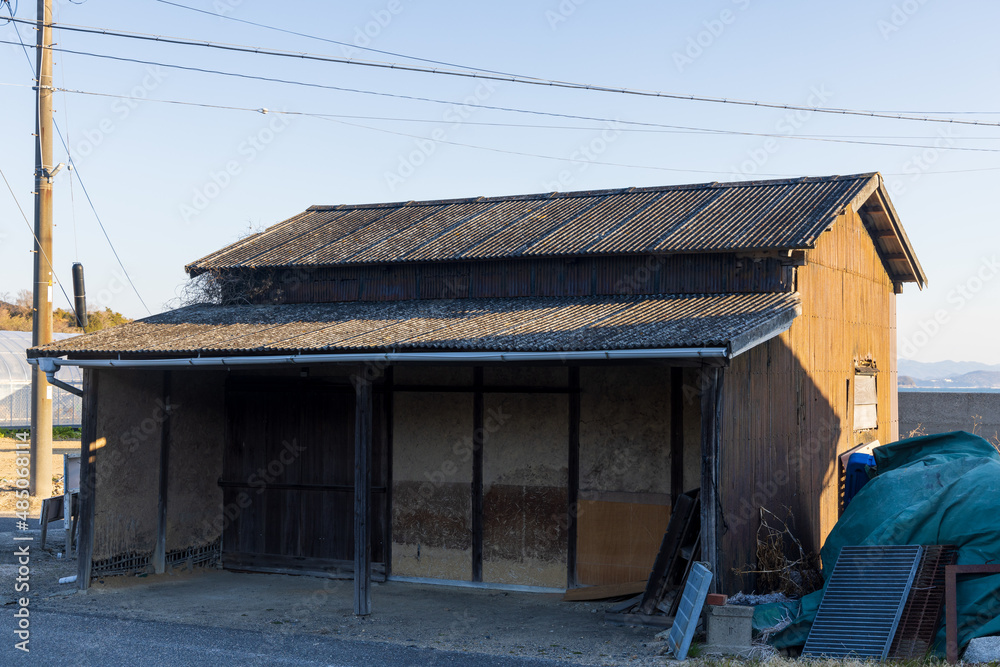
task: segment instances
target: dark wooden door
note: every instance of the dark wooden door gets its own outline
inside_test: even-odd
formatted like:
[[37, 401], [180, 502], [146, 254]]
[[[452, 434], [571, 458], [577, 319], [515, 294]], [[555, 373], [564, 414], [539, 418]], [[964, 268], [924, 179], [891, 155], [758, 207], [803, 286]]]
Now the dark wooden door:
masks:
[[[271, 571], [293, 570], [334, 575], [349, 575], [353, 568], [354, 452], [354, 390], [348, 386], [306, 380], [289, 382], [233, 380], [227, 388], [228, 427], [222, 481], [226, 519], [223, 534], [223, 561], [226, 568]], [[376, 392], [373, 442], [372, 561], [384, 564], [386, 519], [387, 458], [381, 406], [383, 396]]]

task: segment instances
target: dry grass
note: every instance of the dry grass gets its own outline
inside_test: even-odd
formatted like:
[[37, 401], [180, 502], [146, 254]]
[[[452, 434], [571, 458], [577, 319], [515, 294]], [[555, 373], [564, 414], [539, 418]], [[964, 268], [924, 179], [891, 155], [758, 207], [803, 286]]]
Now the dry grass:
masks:
[[982, 427], [983, 419], [981, 415], [972, 415], [973, 424], [972, 433], [984, 438], [993, 445], [996, 450], [1000, 453], [1000, 433], [994, 432], [993, 436], [988, 436], [980, 432]]
[[[734, 573], [740, 575], [757, 574], [757, 590], [765, 592], [780, 592], [792, 597], [801, 597], [822, 587], [822, 579], [818, 569], [819, 560], [815, 554], [806, 553], [801, 543], [790, 530], [786, 522], [768, 509], [761, 507], [760, 512], [760, 523], [757, 533], [757, 562], [755, 566], [747, 566], [741, 569], [734, 569]], [[790, 559], [787, 554], [791, 552], [795, 553], [795, 560]], [[788, 518], [792, 516], [790, 509], [786, 508]]]

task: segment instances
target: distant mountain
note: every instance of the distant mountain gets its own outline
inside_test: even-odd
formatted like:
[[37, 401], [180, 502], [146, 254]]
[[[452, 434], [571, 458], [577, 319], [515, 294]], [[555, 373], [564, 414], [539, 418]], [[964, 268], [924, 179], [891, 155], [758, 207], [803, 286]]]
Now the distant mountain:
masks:
[[1000, 372], [1000, 364], [992, 365], [980, 362], [967, 361], [957, 362], [948, 360], [944, 361], [927, 363], [904, 359], [898, 359], [898, 371], [900, 376], [908, 376], [916, 380], [928, 380], [949, 378], [954, 380], [959, 376], [978, 371]]
[[991, 389], [1000, 388], [1000, 371], [974, 371], [947, 378], [925, 379], [902, 375], [898, 376], [897, 384], [899, 388], [924, 389], [940, 388], [945, 389]]

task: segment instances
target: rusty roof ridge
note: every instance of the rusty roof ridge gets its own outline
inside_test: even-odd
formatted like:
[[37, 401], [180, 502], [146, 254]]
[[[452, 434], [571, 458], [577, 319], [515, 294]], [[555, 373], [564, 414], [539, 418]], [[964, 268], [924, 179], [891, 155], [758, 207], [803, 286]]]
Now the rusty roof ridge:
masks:
[[642, 187], [633, 186], [594, 190], [560, 191], [514, 195], [505, 195], [485, 196], [404, 202], [389, 202], [358, 204], [316, 205], [311, 206], [306, 210], [330, 210], [338, 208], [353, 209], [433, 205], [468, 203], [480, 200], [493, 201], [518, 201], [523, 200], [596, 196], [638, 192], [702, 189], [755, 187], [773, 185], [781, 185], [830, 181], [867, 179], [879, 172], [868, 172], [859, 174], [820, 176], [806, 176], [792, 178], [699, 183], [693, 184], [678, 184]]

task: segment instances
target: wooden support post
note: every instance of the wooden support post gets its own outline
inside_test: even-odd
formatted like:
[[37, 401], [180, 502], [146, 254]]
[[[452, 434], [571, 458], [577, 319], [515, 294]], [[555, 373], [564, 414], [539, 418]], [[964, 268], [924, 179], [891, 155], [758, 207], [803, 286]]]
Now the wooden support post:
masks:
[[160, 442], [158, 504], [157, 515], [157, 539], [152, 558], [152, 562], [155, 574], [161, 574], [165, 573], [168, 481], [170, 437], [171, 371], [165, 370], [163, 374], [162, 400], [164, 413], [161, 424]]
[[710, 592], [718, 592], [721, 573], [719, 555], [720, 494], [718, 486], [719, 478], [719, 454], [721, 446], [721, 400], [723, 368], [707, 367], [701, 370], [701, 492], [700, 490], [702, 560], [707, 562], [713, 575]]
[[87, 590], [90, 584], [94, 539], [95, 505], [97, 466], [96, 458], [98, 446], [97, 438], [98, 392], [99, 372], [92, 369], [83, 369], [82, 427], [81, 434], [80, 505], [79, 515], [80, 531], [77, 555], [78, 561], [77, 586], [81, 590]]
[[474, 367], [473, 439], [472, 523], [472, 582], [483, 582], [484, 489], [483, 472], [484, 417], [483, 367]]
[[684, 465], [683, 416], [683, 368], [673, 366], [670, 370], [670, 460], [671, 470], [670, 485], [671, 507], [676, 506], [677, 498], [684, 490], [683, 470]]
[[361, 368], [355, 376], [356, 407], [355, 416], [354, 544], [354, 610], [356, 615], [362, 616], [371, 614], [371, 524], [370, 517], [372, 446], [372, 412], [373, 406], [371, 381], [365, 376], [365, 369]]
[[394, 371], [391, 366], [384, 369], [383, 396], [382, 431], [384, 444], [383, 451], [385, 466], [385, 479], [386, 489], [385, 493], [383, 547], [385, 575], [386, 579], [391, 576], [392, 556], [393, 456]]
[[568, 445], [568, 481], [567, 488], [568, 502], [567, 547], [567, 589], [577, 586], [577, 559], [579, 495], [580, 441], [580, 422], [581, 408], [580, 385], [580, 368], [575, 366], [568, 369], [569, 404]]
[[1000, 574], [1000, 564], [994, 563], [992, 564], [976, 564], [946, 565], [945, 570], [945, 601], [946, 623], [946, 658], [949, 663], [957, 664], [959, 655], [957, 589], [957, 575], [974, 574]]

